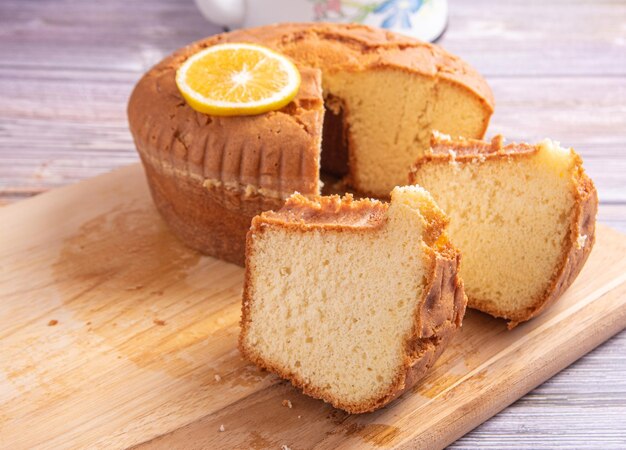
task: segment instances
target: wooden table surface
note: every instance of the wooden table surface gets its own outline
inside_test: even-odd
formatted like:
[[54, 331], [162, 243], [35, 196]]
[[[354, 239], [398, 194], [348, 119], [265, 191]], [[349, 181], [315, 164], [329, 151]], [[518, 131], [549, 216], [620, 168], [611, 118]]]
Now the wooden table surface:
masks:
[[[0, 5], [0, 204], [6, 204], [138, 161], [126, 123], [126, 102], [133, 85], [144, 71], [175, 48], [221, 30], [200, 17], [191, 0], [88, 0], [1, 0]], [[601, 202], [599, 220], [626, 233], [626, 1], [463, 1], [450, 1], [450, 26], [439, 44], [473, 64], [488, 80], [496, 96], [496, 108], [489, 134], [502, 133], [510, 139], [534, 141], [549, 136], [577, 149], [598, 189]], [[622, 332], [455, 443], [451, 448], [626, 448], [626, 333]]]

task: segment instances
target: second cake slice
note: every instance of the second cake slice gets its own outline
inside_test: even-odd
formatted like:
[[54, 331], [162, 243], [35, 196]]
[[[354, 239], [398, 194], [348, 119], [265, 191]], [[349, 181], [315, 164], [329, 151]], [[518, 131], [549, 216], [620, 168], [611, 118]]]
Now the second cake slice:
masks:
[[533, 317], [556, 300], [571, 284], [580, 271], [590, 252], [595, 240], [595, 218], [597, 210], [597, 194], [591, 179], [585, 174], [581, 158], [571, 149], [563, 148], [549, 139], [535, 145], [514, 143], [505, 145], [500, 135], [489, 142], [474, 140], [454, 140], [442, 135], [434, 135], [432, 143], [432, 151], [417, 160], [409, 180], [428, 190], [450, 218], [449, 232], [452, 240], [461, 250], [464, 264], [461, 273], [469, 300], [469, 306], [508, 320], [510, 328]]

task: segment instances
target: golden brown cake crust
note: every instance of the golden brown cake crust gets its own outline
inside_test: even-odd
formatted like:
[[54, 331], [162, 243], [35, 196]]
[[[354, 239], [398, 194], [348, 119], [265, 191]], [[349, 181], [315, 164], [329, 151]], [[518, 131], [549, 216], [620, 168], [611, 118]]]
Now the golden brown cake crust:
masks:
[[[595, 243], [595, 226], [598, 204], [597, 192], [592, 181], [585, 173], [582, 164], [582, 160], [578, 154], [574, 153], [575, 163], [571, 173], [575, 204], [575, 209], [570, 221], [570, 230], [564, 252], [547, 288], [534, 302], [532, 306], [513, 315], [494, 307], [494, 303], [470, 297], [471, 306], [496, 317], [507, 319], [509, 330], [538, 315], [557, 300], [568, 289], [582, 269]], [[453, 161], [464, 163], [494, 159], [525, 158], [539, 151], [539, 146], [523, 143], [512, 143], [505, 145], [503, 137], [497, 134], [491, 141], [468, 139], [454, 139], [435, 133], [431, 140], [431, 151], [418, 159], [409, 175], [409, 184], [415, 184], [415, 173], [421, 165], [430, 162], [448, 164]], [[580, 244], [579, 239], [584, 236], [584, 243]]]
[[[388, 67], [437, 78], [441, 83], [451, 83], [476, 94], [489, 116], [493, 110], [493, 96], [484, 79], [473, 69], [458, 58], [435, 46], [388, 32], [359, 25], [319, 24], [285, 24], [235, 31], [210, 37], [187, 46], [167, 57], [143, 76], [132, 93], [128, 107], [130, 129], [144, 164], [152, 167], [147, 171], [149, 184], [157, 184], [159, 177], [187, 178], [191, 182], [240, 196], [238, 203], [253, 213], [241, 212], [239, 219], [243, 220], [261, 212], [258, 199], [250, 197], [256, 194], [272, 201], [283, 200], [295, 190], [308, 196], [319, 194], [319, 140], [324, 112], [319, 67], [331, 70], [357, 71], [380, 67]], [[219, 117], [198, 113], [187, 105], [175, 85], [175, 72], [185, 59], [202, 48], [225, 42], [250, 42], [265, 45], [283, 53], [295, 61], [302, 73], [302, 84], [297, 98], [283, 109], [255, 116]], [[241, 233], [227, 234], [221, 238], [229, 239], [233, 248], [241, 249], [245, 246]], [[195, 245], [198, 250], [217, 256], [213, 251], [216, 243]], [[205, 203], [202, 190], [198, 189], [190, 201]], [[204, 222], [216, 222], [222, 212], [218, 210]], [[229, 261], [243, 261], [243, 254], [234, 254], [234, 249]], [[176, 234], [184, 234], [179, 225], [170, 223]], [[197, 228], [200, 233], [211, 234], [213, 230]], [[171, 201], [179, 201], [172, 191]], [[223, 204], [234, 215], [237, 211]], [[168, 215], [159, 209], [169, 223]], [[205, 214], [213, 214], [206, 207]], [[486, 118], [483, 129], [489, 124]]]
[[388, 204], [377, 200], [369, 199], [355, 200], [350, 193], [342, 197], [338, 195], [326, 196], [316, 196], [312, 198], [305, 197], [300, 194], [293, 194], [278, 212], [270, 211], [263, 212], [260, 216], [254, 218], [253, 228], [262, 227], [266, 224], [287, 227], [296, 227], [302, 229], [316, 229], [334, 230], [379, 228], [385, 223]]
[[[414, 324], [404, 343], [404, 358], [391, 387], [376, 399], [363, 403], [348, 403], [308, 384], [286, 367], [281, 367], [271, 364], [244, 344], [250, 321], [251, 285], [251, 273], [254, 269], [251, 263], [253, 251], [252, 240], [254, 235], [261, 233], [272, 227], [311, 231], [322, 228], [338, 232], [359, 230], [366, 232], [384, 226], [388, 204], [373, 200], [354, 200], [350, 194], [342, 198], [337, 196], [309, 199], [295, 194], [280, 211], [264, 213], [254, 218], [247, 237], [246, 256], [246, 271], [243, 294], [241, 328], [239, 339], [239, 349], [244, 356], [255, 364], [288, 380], [306, 394], [323, 400], [352, 414], [371, 412], [387, 404], [415, 385], [432, 367], [451, 339], [457, 329], [461, 327], [467, 302], [462, 281], [458, 276], [461, 255], [449, 242], [442, 231], [448, 219], [435, 209], [431, 211], [435, 217], [429, 217], [429, 226], [439, 228], [429, 230], [427, 239], [432, 240], [428, 255], [430, 270], [429, 282], [414, 314]], [[337, 219], [331, 224], [329, 219], [333, 216]]]

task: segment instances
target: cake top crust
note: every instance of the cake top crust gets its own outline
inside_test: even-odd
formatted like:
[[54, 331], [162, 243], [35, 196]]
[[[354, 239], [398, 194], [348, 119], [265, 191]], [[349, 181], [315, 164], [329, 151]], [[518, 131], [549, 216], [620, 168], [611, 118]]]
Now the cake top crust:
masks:
[[454, 138], [434, 131], [431, 137], [431, 148], [423, 156], [418, 157], [412, 168], [412, 173], [421, 165], [429, 162], [448, 163], [468, 163], [483, 162], [490, 159], [524, 157], [535, 155], [540, 152], [545, 146], [555, 151], [567, 152], [572, 158], [573, 165], [582, 166], [582, 161], [578, 154], [571, 149], [561, 148], [558, 142], [546, 139], [536, 144], [523, 143], [517, 142], [506, 143], [502, 135], [496, 135], [489, 141], [485, 140], [462, 138]]
[[377, 200], [367, 199], [355, 200], [351, 194], [347, 194], [342, 197], [338, 195], [326, 196], [318, 196], [309, 198], [297, 193], [287, 199], [284, 206], [278, 212], [270, 211], [264, 212], [253, 220], [252, 228], [254, 229], [265, 224], [294, 227], [306, 230], [323, 228], [335, 230], [346, 229], [373, 229], [381, 227], [387, 219], [387, 212], [389, 204]]
[[459, 138], [453, 139], [449, 136], [440, 133], [434, 132], [431, 138], [431, 151], [426, 154], [426, 158], [431, 155], [435, 157], [443, 156], [458, 160], [471, 159], [481, 155], [485, 157], [496, 155], [525, 154], [530, 154], [535, 153], [538, 149], [536, 145], [525, 143], [510, 143], [506, 144], [503, 135], [495, 135], [490, 141], [475, 139]]
[[261, 27], [237, 30], [217, 35], [198, 41], [180, 49], [157, 65], [154, 69], [161, 70], [168, 68], [176, 69], [192, 54], [206, 47], [220, 43], [233, 42], [242, 42], [255, 43], [267, 46], [292, 58], [296, 64], [302, 66], [334, 68], [344, 70], [360, 70], [373, 67], [394, 67], [429, 76], [438, 76], [467, 87], [483, 98], [486, 104], [493, 110], [494, 100], [491, 90], [479, 73], [458, 57], [449, 53], [439, 46], [388, 31], [357, 24], [325, 23], [284, 23]]

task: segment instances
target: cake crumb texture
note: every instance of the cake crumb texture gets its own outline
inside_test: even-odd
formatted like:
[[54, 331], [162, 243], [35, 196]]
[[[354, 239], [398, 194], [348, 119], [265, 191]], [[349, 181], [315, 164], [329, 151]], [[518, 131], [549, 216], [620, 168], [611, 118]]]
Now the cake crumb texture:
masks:
[[490, 142], [474, 140], [452, 139], [435, 134], [432, 143], [432, 151], [418, 159], [410, 175], [411, 181], [427, 189], [450, 218], [449, 235], [464, 255], [461, 273], [469, 300], [469, 306], [508, 320], [510, 327], [534, 317], [563, 293], [579, 273], [594, 243], [595, 218], [597, 211], [597, 195], [594, 185], [584, 172], [581, 158], [571, 149], [561, 147], [557, 142], [545, 140], [535, 145], [514, 143], [505, 145], [501, 136], [497, 136]]
[[355, 200], [350, 196], [315, 197], [311, 199], [298, 195], [291, 197], [280, 211], [264, 213], [254, 218], [248, 236], [246, 280], [244, 289], [240, 346], [242, 353], [253, 362], [289, 380], [308, 394], [326, 401], [351, 413], [367, 412], [379, 408], [416, 383], [432, 365], [462, 321], [466, 301], [457, 271], [460, 259], [458, 252], [448, 241], [445, 231], [447, 219], [426, 191], [417, 187], [394, 188], [390, 204], [368, 199]]

